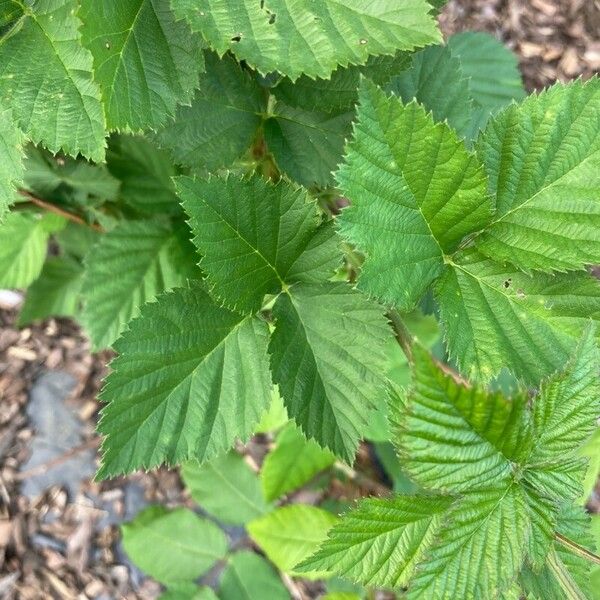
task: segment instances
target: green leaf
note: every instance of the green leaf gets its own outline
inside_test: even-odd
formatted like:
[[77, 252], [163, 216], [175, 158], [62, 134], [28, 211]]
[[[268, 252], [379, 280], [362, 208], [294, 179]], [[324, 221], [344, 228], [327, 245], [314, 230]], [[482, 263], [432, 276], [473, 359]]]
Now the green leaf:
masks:
[[363, 66], [338, 67], [327, 79], [310, 77], [302, 74], [294, 83], [288, 78], [282, 78], [271, 91], [278, 100], [289, 106], [309, 111], [322, 111], [332, 113], [351, 110], [358, 100], [358, 92], [361, 74], [377, 84], [381, 85], [388, 82], [392, 76], [404, 70], [410, 63], [410, 56], [408, 52], [399, 52], [393, 56], [378, 56], [370, 57], [367, 63]]
[[15, 200], [17, 193], [17, 188], [22, 182], [24, 173], [22, 144], [23, 142], [23, 135], [14, 122], [11, 110], [4, 108], [0, 105], [0, 224], [8, 208]]
[[176, 171], [165, 151], [159, 149], [149, 140], [141, 136], [114, 135], [109, 140], [109, 145], [107, 153], [107, 166], [112, 175], [121, 181], [120, 198], [142, 214], [166, 213], [171, 214], [180, 210], [172, 177], [176, 175]]
[[85, 259], [86, 267], [82, 289], [85, 305], [82, 320], [96, 350], [109, 346], [114, 342], [130, 320], [139, 314], [140, 307], [146, 302], [153, 300], [160, 292], [184, 284], [188, 279], [200, 275], [196, 265], [197, 258], [193, 247], [188, 240], [189, 232], [185, 226], [175, 227], [160, 221], [124, 221], [100, 239], [99, 243], [91, 249]]
[[116, 200], [119, 193], [119, 181], [110, 174], [104, 165], [95, 165], [85, 161], [73, 159], [63, 156], [54, 157], [51, 153], [29, 145], [27, 149], [25, 164], [25, 186], [32, 192], [50, 200], [57, 198], [60, 202], [64, 196], [61, 194], [66, 186], [71, 192], [69, 198], [87, 205], [98, 200], [105, 201]]
[[131, 130], [136, 131], [162, 126], [167, 118], [174, 115], [176, 104], [185, 104], [189, 102], [198, 83], [198, 73], [203, 69], [202, 47], [184, 22], [177, 22], [167, 3], [159, 0], [131, 0], [125, 3], [118, 0], [107, 0], [99, 3], [94, 0], [82, 0], [80, 14], [83, 23], [82, 32], [82, 42], [93, 54], [95, 78], [101, 88], [108, 129]]
[[478, 144], [478, 152], [489, 176], [490, 188], [497, 198], [497, 210], [492, 222], [476, 239], [476, 248], [495, 260], [510, 262], [522, 270], [565, 271], [600, 262], [600, 204], [596, 195], [600, 182], [600, 124], [596, 116], [600, 110], [600, 78], [594, 78], [587, 82], [577, 81], [567, 85], [558, 84], [538, 95], [532, 95], [520, 105], [511, 105], [489, 123]]
[[473, 110], [469, 80], [463, 75], [460, 60], [453, 55], [449, 47], [445, 46], [431, 46], [413, 55], [411, 67], [407, 70], [392, 78], [385, 88], [401, 98], [406, 104], [414, 98], [428, 110], [432, 112], [433, 118], [438, 122], [445, 121], [458, 132], [461, 137], [468, 137], [471, 128], [472, 110]]
[[581, 450], [580, 455], [588, 460], [588, 465], [586, 475], [583, 484], [583, 493], [580, 499], [583, 505], [587, 502], [597, 483], [600, 476], [600, 428], [598, 428]]
[[229, 449], [236, 439], [247, 440], [270, 400], [271, 387], [267, 359], [267, 325], [259, 319], [239, 315], [217, 305], [199, 283], [193, 283], [191, 289], [180, 289], [161, 295], [156, 302], [147, 304], [114, 346], [119, 355], [112, 363], [113, 372], [107, 378], [101, 398], [106, 404], [98, 430], [106, 436], [103, 448], [103, 459], [99, 477], [107, 477], [141, 468], [149, 468], [164, 463], [173, 464], [192, 459], [199, 461], [208, 460]]
[[278, 167], [285, 173], [298, 182], [308, 187], [316, 184], [324, 186], [332, 183], [332, 174], [342, 159], [345, 140], [350, 136], [352, 122], [354, 114], [352, 110], [339, 112], [308, 111], [290, 106], [278, 101], [273, 108], [274, 115], [264, 122], [264, 135], [268, 150], [272, 153]]
[[241, 456], [233, 451], [203, 464], [188, 462], [183, 465], [181, 471], [182, 477], [186, 486], [193, 498], [201, 507], [220, 521], [227, 524], [242, 525], [264, 514], [268, 509], [258, 478]]
[[391, 499], [364, 498], [357, 507], [345, 514], [329, 533], [327, 540], [316, 553], [298, 566], [302, 571], [309, 570], [333, 572], [370, 586], [404, 587], [413, 575], [416, 565], [424, 558], [425, 553], [442, 526], [445, 512], [453, 501], [449, 497], [420, 495], [416, 496], [401, 496]]
[[[255, 520], [248, 524], [248, 532], [253, 541], [261, 547], [272, 562], [282, 571], [292, 575], [296, 574], [293, 568], [314, 552], [325, 539], [329, 530], [338, 520], [334, 515], [316, 507], [299, 504], [294, 504], [279, 508], [263, 517]], [[301, 577], [316, 579], [323, 576], [322, 572], [314, 571], [310, 573], [302, 572]]]
[[534, 434], [536, 442], [534, 450], [529, 460], [532, 465], [542, 462], [562, 462], [576, 448], [583, 446], [597, 428], [596, 420], [600, 411], [600, 386], [598, 349], [594, 335], [594, 328], [587, 327], [580, 340], [574, 356], [563, 371], [552, 376], [542, 384], [540, 392], [534, 405], [533, 416]]
[[159, 600], [219, 600], [218, 598], [211, 588], [203, 586], [202, 588], [193, 583], [189, 583], [187, 584], [179, 584], [175, 586], [170, 586], [168, 590], [163, 593], [159, 598]]
[[[401, 496], [391, 499], [367, 500], [342, 517], [316, 555], [301, 565], [301, 569], [323, 568], [367, 584], [408, 587], [408, 598], [465, 599], [495, 598], [516, 599], [520, 597], [515, 581], [522, 570], [529, 578], [526, 557], [540, 575], [531, 575], [535, 584], [551, 575], [547, 565], [554, 556], [555, 531], [587, 545], [585, 529], [577, 505], [569, 505], [571, 458], [577, 455], [598, 414], [597, 350], [590, 327], [565, 370], [542, 384], [541, 391], [533, 401], [526, 390], [519, 390], [512, 399], [472, 385], [439, 364], [418, 343], [413, 346], [413, 382], [408, 392], [401, 396], [392, 388], [391, 405], [402, 467], [429, 493], [443, 492], [449, 496]], [[556, 549], [578, 583], [585, 580], [577, 557], [564, 556], [564, 550]], [[556, 478], [554, 485], [546, 485], [549, 463]], [[552, 465], [547, 457], [549, 451], [557, 451]], [[556, 597], [536, 591], [539, 598]], [[526, 589], [534, 588], [523, 578]], [[544, 436], [535, 428], [543, 426]], [[415, 521], [419, 527], [407, 528]], [[585, 416], [573, 416], [581, 410]]]
[[373, 406], [376, 398], [382, 392], [385, 368], [385, 344], [390, 334], [382, 309], [344, 283], [298, 284], [279, 297], [272, 311], [277, 324], [269, 346], [273, 381], [278, 384], [290, 417], [294, 418], [305, 434], [347, 461], [351, 462], [367, 422], [368, 409]]
[[466, 490], [487, 489], [498, 483], [509, 485], [512, 476], [513, 463], [525, 459], [531, 446], [531, 428], [529, 416], [526, 411], [527, 397], [520, 392], [510, 403], [498, 392], [493, 393], [477, 388], [466, 388], [441, 370], [425, 349], [416, 344], [414, 351], [413, 383], [405, 402], [392, 390], [392, 404], [396, 412], [392, 417], [397, 430], [397, 443], [403, 467], [415, 482], [427, 489], [440, 490], [449, 493], [459, 493]]
[[440, 536], [430, 549], [426, 559], [421, 564], [411, 584], [408, 598], [462, 598], [471, 600], [496, 597], [498, 590], [506, 589], [515, 577], [523, 562], [529, 525], [524, 495], [518, 484], [508, 482], [508, 485], [469, 494], [444, 516], [447, 526], [442, 529]]
[[[546, 600], [570, 600], [556, 578], [554, 573], [547, 565], [536, 572], [526, 567], [521, 574], [520, 578], [522, 587], [534, 597]], [[553, 542], [552, 550], [573, 582], [580, 588], [580, 593], [586, 598], [595, 598], [594, 593], [595, 589], [591, 587], [591, 564], [585, 559], [574, 554], [558, 542]], [[594, 551], [594, 540], [590, 533], [589, 515], [582, 508], [573, 506], [565, 506], [561, 512], [556, 530], [571, 540], [576, 540], [580, 545]]]
[[205, 572], [217, 561], [225, 557], [227, 549], [227, 541], [223, 532], [215, 525], [207, 520], [201, 518], [188, 509], [180, 508], [170, 511], [160, 506], [152, 506], [139, 514], [133, 521], [122, 526], [123, 546], [132, 561], [145, 572], [162, 583], [167, 584], [192, 581]]
[[273, 389], [271, 402], [268, 408], [262, 416], [260, 421], [255, 430], [255, 433], [269, 433], [278, 430], [286, 424], [289, 420], [285, 406], [276, 386]]
[[56, 233], [55, 237], [58, 244], [63, 253], [71, 258], [82, 259], [89, 251], [93, 245], [97, 243], [101, 235], [101, 233], [87, 226], [69, 221], [63, 229]]
[[63, 151], [74, 156], [79, 154], [96, 161], [102, 161], [104, 157], [105, 122], [100, 97], [100, 90], [92, 76], [92, 55], [81, 45], [79, 29], [80, 22], [76, 15], [78, 4], [75, 0], [39, 0], [34, 3], [18, 0], [12, 3], [18, 5], [23, 12], [17, 27], [0, 41], [0, 97], [4, 105], [12, 108], [14, 118], [34, 143], [42, 143], [53, 152]]
[[288, 285], [299, 281], [316, 282], [331, 276], [341, 260], [337, 240], [330, 225], [320, 225], [316, 204], [304, 191], [282, 181], [274, 185], [258, 177], [243, 180], [230, 175], [227, 179], [215, 178], [200, 180], [183, 177], [177, 179], [178, 191], [188, 216], [194, 236], [193, 240], [203, 257], [200, 264], [212, 287], [212, 292], [227, 305], [240, 311], [251, 312], [260, 309], [265, 294], [275, 294]]
[[249, 148], [255, 137], [265, 109], [265, 93], [251, 76], [238, 65], [232, 58], [227, 56], [220, 60], [212, 53], [205, 53], [206, 72], [200, 76], [199, 86], [190, 106], [182, 106], [178, 108], [175, 121], [167, 125], [158, 135], [160, 144], [171, 151], [174, 159], [177, 163], [191, 167], [212, 171], [229, 166]]
[[9, 288], [25, 288], [38, 278], [42, 270], [47, 252], [47, 245], [50, 234], [64, 226], [64, 219], [49, 214], [42, 217], [35, 214], [20, 212], [14, 212], [7, 215], [0, 229], [0, 287]]
[[312, 77], [328, 78], [337, 65], [365, 64], [370, 55], [390, 55], [399, 50], [411, 50], [440, 40], [440, 34], [429, 11], [430, 7], [424, 0], [406, 0], [400, 3], [389, 0], [366, 5], [358, 0], [323, 0], [317, 3], [307, 1], [293, 2], [289, 0], [268, 0], [259, 5], [251, 0], [243, 0], [233, 5], [226, 0], [173, 0], [172, 5], [177, 15], [188, 20], [194, 31], [199, 31], [211, 46], [221, 55], [230, 50], [240, 60], [244, 60], [264, 74], [276, 70], [294, 80], [303, 74]]
[[360, 91], [360, 104], [354, 138], [348, 149], [347, 157], [337, 176], [341, 188], [351, 201], [351, 206], [343, 211], [340, 219], [340, 231], [344, 237], [358, 246], [367, 256], [358, 283], [358, 287], [403, 310], [411, 310], [432, 281], [441, 275], [444, 267], [444, 256], [454, 251], [464, 236], [481, 228], [491, 216], [492, 203], [486, 194], [487, 181], [475, 155], [469, 153], [453, 131], [444, 123], [436, 123], [416, 102], [404, 105], [397, 98], [388, 97], [371, 83], [364, 81]]
[[44, 319], [51, 316], [68, 317], [76, 316], [79, 310], [83, 268], [80, 263], [69, 257], [50, 257], [45, 263], [38, 279], [34, 281], [28, 289], [25, 301], [20, 313], [18, 322], [19, 326], [27, 325], [35, 320]]
[[335, 461], [335, 457], [312, 440], [306, 440], [298, 428], [291, 424], [284, 429], [277, 436], [275, 449], [268, 454], [263, 463], [260, 477], [264, 494], [267, 500], [272, 501], [277, 499], [281, 496], [300, 487], [312, 479], [316, 474], [332, 465]]
[[590, 318], [596, 320], [600, 319], [600, 287], [595, 279], [584, 273], [528, 276], [511, 266], [493, 262], [471, 249], [456, 256], [436, 286], [436, 296], [440, 306], [441, 321], [450, 356], [456, 360], [461, 370], [470, 377], [487, 381], [505, 367], [532, 385], [562, 367], [574, 350], [582, 332]]
[[234, 554], [230, 557], [228, 565], [222, 575], [219, 596], [220, 600], [279, 600], [289, 600], [289, 595], [275, 570], [260, 556], [252, 552], [242, 551]]
[[450, 36], [447, 43], [452, 55], [459, 58], [462, 72], [469, 80], [470, 94], [474, 102], [471, 126], [470, 138], [476, 138], [479, 130], [484, 128], [489, 117], [512, 102], [522, 100], [526, 95], [523, 85], [517, 57], [514, 53], [488, 33], [482, 32], [464, 32]]

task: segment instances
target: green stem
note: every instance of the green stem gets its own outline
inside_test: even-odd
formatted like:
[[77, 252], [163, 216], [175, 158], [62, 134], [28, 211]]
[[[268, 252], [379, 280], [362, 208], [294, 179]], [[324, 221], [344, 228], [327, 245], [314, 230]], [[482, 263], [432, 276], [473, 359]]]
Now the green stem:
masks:
[[564, 564], [558, 556], [555, 550], [552, 550], [548, 556], [547, 563], [550, 570], [553, 574], [566, 596], [568, 600], [588, 600], [568, 571]]
[[412, 351], [413, 341], [413, 337], [396, 309], [391, 309], [388, 313], [388, 317], [394, 330], [396, 338], [407, 358], [410, 364], [413, 362], [413, 355]]
[[555, 531], [555, 539], [560, 543], [567, 548], [573, 553], [595, 564], [600, 565], [600, 557], [586, 548], [580, 545], [559, 533]]

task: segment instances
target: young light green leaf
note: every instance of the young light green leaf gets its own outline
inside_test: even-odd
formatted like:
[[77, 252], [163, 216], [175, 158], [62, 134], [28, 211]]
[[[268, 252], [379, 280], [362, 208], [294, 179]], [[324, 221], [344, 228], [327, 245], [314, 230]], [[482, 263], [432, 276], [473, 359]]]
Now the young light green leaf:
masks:
[[289, 420], [285, 406], [276, 386], [273, 390], [271, 402], [268, 408], [262, 416], [260, 421], [255, 429], [255, 433], [268, 433], [276, 431], [283, 427]]
[[351, 133], [351, 124], [354, 114], [352, 110], [337, 111], [332, 113], [320, 111], [308, 111], [277, 102], [273, 109], [273, 116], [266, 120], [264, 124], [265, 141], [279, 168], [297, 182], [308, 187], [316, 184], [324, 186], [333, 182], [332, 174], [342, 160], [344, 143]]
[[185, 226], [174, 229], [172, 225], [159, 221], [124, 221], [100, 239], [99, 243], [91, 249], [85, 260], [86, 267], [82, 289], [85, 304], [82, 321], [97, 350], [109, 346], [114, 342], [130, 320], [139, 314], [139, 309], [144, 303], [152, 300], [162, 291], [184, 284], [190, 278], [197, 277], [200, 273], [196, 266], [197, 258], [193, 247], [189, 241], [189, 232]]
[[273, 310], [277, 325], [269, 346], [273, 381], [278, 384], [290, 417], [294, 418], [305, 434], [347, 461], [351, 463], [367, 420], [368, 410], [382, 391], [385, 368], [385, 343], [391, 333], [380, 307], [344, 283], [298, 284], [279, 297]]
[[492, 203], [487, 194], [487, 181], [476, 157], [468, 152], [453, 130], [443, 123], [437, 123], [415, 102], [405, 105], [396, 98], [388, 97], [379, 89], [365, 80], [361, 86], [358, 116], [354, 138], [348, 149], [346, 161], [336, 176], [341, 188], [352, 203], [340, 216], [340, 232], [367, 255], [357, 286], [383, 300], [396, 305], [402, 310], [411, 310], [434, 279], [440, 276], [444, 267], [444, 256], [454, 251], [463, 237], [481, 228], [491, 217]]
[[0, 224], [9, 206], [14, 202], [17, 192], [17, 187], [22, 183], [24, 174], [22, 145], [24, 136], [14, 122], [11, 110], [2, 107], [0, 102]]
[[[250, 522], [247, 527], [250, 537], [266, 554], [269, 559], [282, 571], [291, 575], [295, 575], [294, 567], [313, 553], [325, 539], [329, 530], [339, 520], [334, 515], [319, 508], [300, 504], [294, 504], [279, 508], [263, 517]], [[323, 572], [313, 571], [309, 573], [303, 571], [301, 577], [316, 579], [324, 576]]]
[[156, 147], [149, 139], [139, 136], [112, 135], [109, 141], [107, 156], [107, 166], [111, 174], [121, 182], [120, 198], [130, 206], [143, 214], [151, 214], [162, 213], [172, 214], [180, 211], [179, 204], [172, 179], [176, 174], [176, 170], [166, 152]]
[[425, 349], [416, 344], [414, 351], [413, 383], [405, 401], [398, 397], [393, 389], [391, 393], [393, 410], [392, 419], [397, 429], [397, 444], [403, 467], [415, 482], [427, 489], [440, 490], [449, 493], [459, 493], [470, 490], [508, 485], [511, 481], [514, 462], [525, 460], [531, 447], [531, 428], [529, 415], [526, 410], [527, 396], [519, 393], [510, 403], [499, 393], [491, 393], [477, 387], [467, 388], [441, 371]]
[[227, 549], [227, 541], [223, 532], [215, 525], [209, 521], [201, 518], [188, 509], [180, 508], [171, 511], [159, 506], [152, 506], [139, 514], [133, 521], [122, 525], [123, 545], [131, 560], [145, 572], [162, 583], [167, 584], [192, 581], [205, 572], [217, 561], [225, 557]]
[[176, 104], [185, 104], [189, 102], [198, 83], [198, 74], [204, 65], [200, 41], [192, 35], [184, 22], [176, 22], [168, 3], [157, 0], [131, 0], [125, 3], [118, 0], [106, 0], [99, 2], [92, 0], [82, 0], [79, 15], [83, 22], [82, 42], [93, 54], [95, 78], [101, 88], [108, 129], [131, 130], [136, 131], [162, 126], [167, 118], [174, 115]]
[[341, 520], [331, 530], [326, 541], [315, 554], [298, 566], [301, 571], [322, 570], [335, 573], [370, 586], [403, 587], [407, 584], [443, 524], [444, 515], [453, 500], [449, 497], [420, 495], [416, 496], [401, 496], [391, 499], [364, 499], [356, 508], [342, 516]]
[[43, 217], [34, 214], [22, 212], [13, 212], [8, 215], [0, 228], [0, 287], [9, 288], [25, 288], [38, 278], [42, 270], [46, 257], [48, 240], [51, 233], [62, 228], [65, 223], [63, 218], [48, 214]]
[[275, 294], [288, 285], [299, 281], [316, 282], [330, 277], [342, 259], [332, 227], [320, 223], [315, 202], [311, 200], [303, 189], [294, 187], [283, 181], [275, 185], [257, 177], [245, 179], [230, 176], [225, 179], [217, 178], [198, 180], [187, 177], [177, 178], [177, 188], [187, 213], [194, 236], [193, 240], [202, 255], [201, 266], [206, 273], [214, 294], [231, 307], [244, 312], [256, 311], [261, 307], [265, 294]]
[[194, 31], [199, 31], [211, 46], [221, 55], [231, 50], [239, 60], [244, 60], [264, 74], [275, 70], [295, 80], [302, 74], [312, 77], [328, 78], [337, 65], [365, 64], [370, 55], [392, 55], [398, 50], [411, 50], [440, 40], [440, 35], [430, 12], [430, 5], [423, 0], [386, 0], [372, 4], [366, 4], [357, 0], [323, 0], [317, 3], [306, 0], [295, 2], [288, 0], [268, 0], [257, 6], [252, 0], [240, 0], [235, 6], [224, 0], [172, 0], [172, 6], [177, 16], [188, 19]]
[[51, 316], [66, 317], [73, 317], [78, 313], [81, 299], [80, 295], [83, 275], [83, 267], [79, 262], [68, 256], [48, 258], [44, 264], [40, 276], [32, 283], [27, 292], [25, 302], [20, 312], [18, 322], [19, 326], [27, 325], [35, 320], [44, 319]]
[[600, 204], [596, 193], [600, 184], [600, 124], [596, 116], [600, 110], [600, 78], [594, 78], [587, 82], [577, 81], [567, 85], [558, 84], [538, 95], [532, 95], [521, 104], [510, 106], [489, 123], [478, 144], [478, 152], [489, 176], [490, 188], [497, 198], [497, 211], [492, 222], [476, 239], [478, 249], [494, 260], [510, 262], [522, 270], [563, 271], [577, 269], [600, 262]]
[[81, 45], [79, 29], [81, 24], [76, 15], [78, 3], [74, 0], [41, 0], [34, 3], [13, 2], [23, 12], [12, 31], [0, 41], [0, 98], [3, 104], [12, 108], [14, 118], [34, 143], [42, 143], [53, 152], [63, 151], [75, 157], [78, 153], [95, 161], [102, 161], [104, 157], [105, 122], [100, 97], [100, 90], [93, 78], [91, 53]]
[[199, 86], [190, 106], [179, 106], [174, 122], [168, 124], [158, 135], [159, 144], [170, 150], [176, 163], [213, 172], [222, 167], [228, 167], [248, 149], [255, 137], [265, 109], [265, 94], [255, 80], [230, 57], [226, 56], [219, 60], [213, 53], [206, 53], [206, 72], [200, 76]]
[[220, 600], [279, 600], [289, 600], [289, 595], [276, 571], [260, 555], [247, 551], [234, 553], [229, 559], [228, 565], [222, 574], [219, 595]]
[[431, 46], [412, 55], [412, 63], [409, 69], [393, 77], [385, 88], [401, 98], [406, 104], [414, 98], [427, 109], [432, 112], [435, 121], [440, 122], [447, 120], [448, 124], [456, 130], [461, 137], [468, 137], [470, 132], [473, 106], [469, 81], [463, 73], [459, 59], [453, 55], [447, 46]]
[[514, 482], [507, 485], [470, 493], [444, 516], [447, 526], [442, 529], [439, 538], [430, 548], [426, 558], [417, 570], [409, 590], [408, 598], [459, 598], [467, 600], [496, 597], [499, 591], [506, 589], [514, 579], [524, 560], [529, 526], [524, 495], [519, 485]]
[[549, 461], [562, 462], [577, 448], [582, 446], [597, 428], [596, 420], [600, 412], [600, 364], [594, 327], [589, 326], [583, 333], [574, 356], [563, 371], [556, 374], [543, 383], [533, 408], [534, 435], [536, 442], [534, 450], [529, 459], [532, 464]]
[[187, 462], [181, 468], [182, 477], [186, 486], [193, 498], [201, 507], [220, 521], [227, 524], [242, 525], [266, 513], [268, 508], [263, 495], [258, 477], [239, 454], [230, 452], [205, 463]]
[[457, 255], [436, 286], [436, 295], [440, 308], [441, 320], [449, 353], [468, 377], [488, 381], [506, 366], [517, 376], [534, 385], [563, 366], [573, 352], [589, 319], [600, 320], [600, 288], [598, 281], [584, 273], [528, 276], [511, 266], [493, 262], [474, 250], [468, 250]]
[[199, 283], [193, 283], [191, 289], [180, 289], [161, 295], [156, 302], [147, 304], [114, 346], [119, 355], [112, 363], [113, 370], [107, 379], [100, 398], [109, 404], [103, 408], [99, 431], [106, 436], [103, 447], [103, 460], [98, 477], [107, 477], [141, 468], [149, 468], [164, 463], [173, 464], [193, 459], [199, 461], [208, 460], [229, 449], [236, 439], [247, 440], [270, 400], [271, 388], [267, 358], [267, 325], [258, 319], [239, 315], [217, 305]]
[[333, 464], [335, 460], [334, 454], [322, 449], [314, 440], [307, 440], [298, 428], [291, 424], [284, 429], [277, 436], [275, 449], [266, 456], [261, 471], [260, 477], [264, 493], [267, 500], [272, 501], [310, 481], [315, 475]]

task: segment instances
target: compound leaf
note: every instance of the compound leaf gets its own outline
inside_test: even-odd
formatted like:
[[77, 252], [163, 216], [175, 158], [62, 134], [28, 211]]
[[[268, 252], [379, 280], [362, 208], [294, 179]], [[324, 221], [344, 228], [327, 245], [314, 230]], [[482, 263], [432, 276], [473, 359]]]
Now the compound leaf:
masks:
[[83, 22], [82, 42], [93, 54], [95, 77], [101, 88], [108, 129], [136, 131], [158, 127], [174, 114], [176, 103], [188, 104], [198, 83], [198, 74], [203, 66], [203, 55], [199, 40], [191, 35], [186, 23], [181, 21], [176, 22], [168, 3], [160, 0], [106, 1], [82, 0], [79, 14]]
[[[270, 560], [282, 571], [292, 575], [296, 574], [294, 570], [295, 566], [313, 553], [325, 539], [329, 530], [339, 520], [334, 515], [314, 506], [299, 504], [294, 504], [279, 508], [268, 514], [249, 523], [247, 527], [249, 535], [255, 543], [262, 548]], [[308, 574], [308, 578], [320, 578], [324, 573], [314, 572]], [[307, 572], [302, 572], [301, 577], [307, 577]]]
[[256, 318], [245, 317], [216, 305], [200, 283], [193, 283], [191, 289], [178, 289], [161, 295], [157, 301], [142, 307], [140, 317], [132, 321], [129, 328], [114, 346], [119, 355], [112, 363], [113, 371], [108, 377], [100, 398], [109, 404], [103, 409], [99, 430], [106, 436], [103, 448], [103, 459], [99, 476], [105, 477], [166, 463], [171, 464], [193, 459], [199, 461], [209, 460], [231, 447], [236, 438], [247, 440], [270, 401], [271, 389], [267, 358], [267, 325]]
[[172, 6], [177, 15], [188, 20], [194, 31], [200, 31], [207, 42], [221, 55], [230, 50], [240, 60], [244, 60], [264, 74], [277, 71], [295, 80], [303, 74], [313, 77], [327, 78], [337, 65], [365, 64], [370, 55], [392, 55], [398, 50], [409, 50], [439, 41], [440, 35], [430, 11], [430, 5], [424, 0], [386, 0], [368, 5], [358, 0], [323, 0], [317, 3], [309, 1], [271, 0], [258, 4], [250, 0], [242, 0], [234, 5], [227, 0], [172, 0]]
[[276, 321], [276, 327], [269, 346], [273, 379], [278, 385], [289, 415], [296, 420], [305, 434], [347, 461], [351, 462], [366, 424], [369, 412], [382, 388], [386, 364], [385, 345], [390, 333], [381, 308], [344, 283], [325, 283], [321, 284], [297, 284], [279, 297], [273, 310]]
[[567, 85], [558, 84], [538, 95], [532, 95], [519, 105], [512, 105], [490, 121], [478, 143], [478, 152], [489, 176], [490, 189], [496, 196], [496, 215], [476, 241], [478, 249], [494, 260], [510, 262], [522, 270], [563, 271], [577, 269], [600, 262], [600, 206], [597, 196], [600, 180], [600, 77], [587, 82], [577, 81]]
[[104, 157], [105, 123], [98, 84], [93, 79], [91, 53], [81, 45], [79, 29], [81, 24], [76, 15], [78, 4], [75, 0], [39, 0], [33, 3], [18, 0], [13, 3], [21, 9], [20, 23], [14, 27], [12, 32], [0, 40], [0, 97], [5, 105], [12, 107], [14, 118], [34, 143], [42, 143], [52, 152], [64, 151], [73, 156], [79, 154], [96, 161], [102, 161]]
[[282, 181], [275, 186], [259, 177], [244, 179], [230, 176], [225, 179], [215, 178], [199, 181], [185, 176], [177, 180], [178, 191], [188, 214], [194, 236], [193, 240], [202, 255], [201, 266], [206, 273], [214, 294], [235, 310], [251, 312], [260, 309], [265, 294], [275, 294], [288, 285], [300, 281], [314, 282], [329, 278], [342, 260], [336, 238], [330, 225], [320, 224], [316, 204], [304, 191]]
[[85, 260], [85, 272], [82, 290], [85, 304], [82, 320], [92, 340], [94, 347], [98, 349], [109, 346], [115, 341], [130, 319], [136, 316], [144, 303], [152, 300], [162, 291], [184, 284], [188, 278], [199, 276], [194, 249], [188, 239], [189, 233], [186, 227], [173, 228], [170, 224], [158, 221], [124, 221], [101, 238], [98, 244], [91, 249]]
[[487, 196], [487, 181], [476, 157], [468, 152], [453, 130], [443, 123], [437, 123], [415, 102], [405, 105], [397, 98], [387, 96], [370, 82], [364, 80], [360, 92], [360, 104], [354, 138], [349, 147], [346, 159], [337, 176], [340, 186], [352, 203], [340, 216], [340, 230], [343, 236], [358, 246], [366, 255], [358, 286], [382, 300], [396, 305], [402, 310], [411, 310], [433, 280], [440, 276], [444, 267], [444, 254], [454, 251], [464, 236], [481, 228], [491, 218], [492, 202]]

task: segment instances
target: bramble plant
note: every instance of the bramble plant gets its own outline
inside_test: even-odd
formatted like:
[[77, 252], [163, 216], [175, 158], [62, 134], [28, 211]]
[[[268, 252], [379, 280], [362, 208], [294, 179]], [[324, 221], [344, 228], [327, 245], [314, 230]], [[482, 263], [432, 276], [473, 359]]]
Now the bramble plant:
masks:
[[[19, 324], [56, 315], [79, 318], [96, 350], [113, 347], [117, 354], [101, 395], [102, 479], [162, 465], [179, 465], [196, 502], [219, 523], [241, 525], [271, 562], [247, 550], [232, 552], [221, 528], [186, 509], [151, 508], [124, 528], [124, 545], [138, 565], [170, 588], [164, 598], [279, 599], [294, 593], [293, 578], [329, 579], [328, 598], [374, 597], [374, 587], [389, 588], [412, 599], [597, 599], [597, 556], [584, 503], [598, 476], [600, 399], [596, 321], [600, 319], [600, 285], [590, 268], [600, 262], [600, 78], [573, 81], [526, 97], [514, 56], [486, 33], [461, 33], [443, 42], [434, 17], [443, 0], [357, 0], [0, 0], [0, 287], [28, 289]], [[395, 494], [364, 499], [337, 518], [338, 505], [285, 504], [292, 493], [323, 471], [361, 479], [352, 466], [360, 441], [376, 443], [394, 481]], [[259, 431], [279, 433], [257, 476], [232, 449]], [[219, 560], [227, 563], [215, 592], [193, 583]]]

